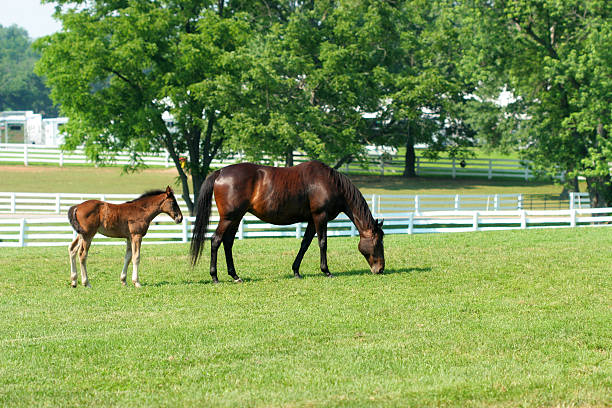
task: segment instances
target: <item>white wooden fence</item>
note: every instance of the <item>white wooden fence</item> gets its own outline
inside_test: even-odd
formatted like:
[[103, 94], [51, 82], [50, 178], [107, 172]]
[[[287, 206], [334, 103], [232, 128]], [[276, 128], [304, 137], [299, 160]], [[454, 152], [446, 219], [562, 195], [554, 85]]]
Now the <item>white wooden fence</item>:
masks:
[[[383, 214], [387, 216], [404, 216], [409, 212], [417, 212], [443, 210], [478, 210], [489, 211], [529, 209], [526, 202], [531, 196], [523, 194], [458, 195], [385, 195], [372, 194], [365, 196], [374, 215]], [[92, 199], [100, 200], [118, 204], [138, 197], [138, 194], [97, 194], [75, 193], [39, 193], [17, 192], [0, 192], [0, 214], [65, 214], [71, 206]], [[571, 193], [566, 209], [581, 208], [586, 208], [590, 207], [588, 193]], [[177, 201], [183, 213], [188, 214], [187, 206], [181, 197], [177, 195]], [[213, 214], [216, 214], [216, 209], [213, 202]]]
[[[393, 216], [385, 218], [384, 229], [386, 234], [402, 234], [437, 233], [540, 228], [556, 228], [590, 226], [612, 226], [612, 208], [582, 209], [547, 211], [528, 211], [524, 210], [502, 211], [440, 211], [416, 213], [412, 212], [401, 217]], [[30, 218], [0, 218], [0, 247], [61, 246], [67, 245], [76, 235], [65, 217], [52, 217]], [[169, 217], [162, 215], [153, 222], [143, 242], [147, 244], [182, 243], [189, 242], [195, 217], [185, 217], [180, 225], [174, 224]], [[257, 237], [301, 237], [307, 226], [303, 223], [287, 226], [278, 226], [264, 223], [251, 216], [247, 216], [242, 221], [237, 235], [238, 239]], [[329, 236], [356, 236], [357, 232], [353, 224], [343, 216], [329, 223]], [[94, 240], [98, 244], [124, 245], [124, 240], [110, 239], [98, 234]], [[208, 231], [214, 231], [218, 217], [211, 217], [211, 225]]]
[[[460, 176], [472, 176], [492, 178], [497, 177], [530, 179], [534, 176], [526, 163], [520, 160], [500, 159], [466, 159], [462, 168], [459, 161], [452, 159], [442, 159], [435, 161], [417, 156], [415, 168], [417, 175], [422, 176], [428, 175]], [[82, 148], [71, 152], [64, 152], [56, 146], [48, 146], [28, 144], [22, 144], [0, 143], [0, 162], [31, 164], [55, 164], [62, 166], [69, 164], [91, 164]], [[344, 165], [341, 170], [347, 173], [371, 173], [385, 175], [403, 174], [404, 165], [403, 158], [396, 156], [380, 156], [372, 154], [366, 166], [359, 163], [352, 163]], [[166, 151], [156, 154], [142, 154], [142, 160], [145, 165], [150, 166], [172, 167], [174, 164]], [[130, 164], [132, 160], [128, 152], [109, 154], [108, 158], [113, 158], [112, 163], [120, 165]], [[220, 167], [244, 160], [239, 156], [221, 160], [213, 160], [213, 166]], [[296, 153], [295, 163], [308, 160], [306, 156]]]

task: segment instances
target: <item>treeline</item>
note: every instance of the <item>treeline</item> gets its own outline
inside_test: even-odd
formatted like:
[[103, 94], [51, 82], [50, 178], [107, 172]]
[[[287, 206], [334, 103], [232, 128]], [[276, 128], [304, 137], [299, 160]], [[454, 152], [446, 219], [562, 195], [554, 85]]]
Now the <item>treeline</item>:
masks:
[[49, 96], [49, 90], [39, 76], [34, 73], [34, 66], [40, 57], [39, 53], [32, 49], [32, 43], [26, 30], [16, 26], [4, 27], [0, 25], [0, 111], [17, 110], [31, 110], [49, 117], [57, 116], [58, 110], [53, 104]]
[[[170, 0], [88, 1], [56, 0], [63, 31], [35, 43], [42, 56], [36, 71], [47, 78], [54, 100], [69, 119], [67, 147], [83, 144], [95, 160], [103, 150], [131, 149], [137, 164], [139, 153], [164, 147], [170, 152], [183, 183], [183, 196], [191, 209], [190, 188], [196, 195], [213, 159], [238, 149], [254, 160], [266, 155], [292, 163], [292, 152], [297, 149], [334, 166], [363, 158], [365, 144], [406, 147], [406, 176], [414, 175], [413, 152], [415, 143], [428, 143], [430, 155], [444, 150], [455, 158], [467, 155], [472, 144], [516, 150], [536, 164], [536, 171], [565, 174], [569, 188], [577, 189], [577, 176], [585, 176], [594, 206], [612, 205], [612, 187], [610, 182], [612, 77], [612, 2], [601, 0], [482, 0], [462, 1], [440, 0], [218, 0], [214, 1]], [[506, 105], [495, 103], [503, 89], [511, 96]], [[188, 152], [188, 165], [183, 169], [179, 155]], [[163, 121], [167, 111], [173, 115], [174, 123]]]

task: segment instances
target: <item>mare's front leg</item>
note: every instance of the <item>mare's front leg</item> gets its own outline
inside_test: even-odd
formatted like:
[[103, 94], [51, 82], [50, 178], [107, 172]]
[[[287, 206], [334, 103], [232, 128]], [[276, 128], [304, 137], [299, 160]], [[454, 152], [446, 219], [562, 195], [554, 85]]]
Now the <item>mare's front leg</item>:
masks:
[[323, 273], [328, 277], [334, 277], [329, 271], [327, 263], [327, 258], [326, 254], [327, 250], [327, 219], [325, 214], [320, 214], [314, 218], [314, 223], [316, 230], [320, 251], [320, 268]]
[[[139, 283], [138, 272], [140, 257], [140, 252], [142, 237], [142, 235], [131, 235], [132, 257], [132, 266], [133, 264], [132, 281], [136, 288], [140, 288], [141, 284]], [[126, 256], [127, 259], [127, 253]]]
[[126, 286], [127, 273], [127, 269], [130, 262], [132, 258], [132, 246], [131, 239], [127, 237], [126, 244], [126, 253], [125, 255], [124, 264], [120, 277], [121, 285]]
[[304, 256], [307, 250], [311, 243], [315, 233], [314, 223], [311, 220], [308, 224], [301, 243], [300, 249], [293, 263], [292, 268], [295, 277], [300, 279], [303, 277], [299, 273], [299, 269]]
[[80, 240], [82, 239], [80, 235], [77, 236], [72, 242], [69, 246], [69, 253], [71, 273], [70, 275], [71, 285], [73, 288], [77, 286], [77, 275], [76, 258], [79, 250]]

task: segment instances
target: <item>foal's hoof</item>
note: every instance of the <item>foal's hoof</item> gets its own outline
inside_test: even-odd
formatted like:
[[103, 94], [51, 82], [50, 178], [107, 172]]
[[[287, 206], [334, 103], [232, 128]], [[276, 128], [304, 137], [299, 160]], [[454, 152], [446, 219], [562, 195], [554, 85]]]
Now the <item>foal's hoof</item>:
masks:
[[243, 283], [242, 279], [238, 277], [237, 279], [234, 279], [234, 282], [237, 283]]
[[86, 288], [92, 288], [91, 284], [88, 282], [87, 282], [82, 285]]
[[137, 288], [141, 288], [141, 284], [137, 281], [135, 282], [133, 282], [133, 283], [136, 289]]
[[77, 286], [77, 282], [76, 281], [72, 281], [71, 283], [71, 287], [74, 288], [78, 287]]

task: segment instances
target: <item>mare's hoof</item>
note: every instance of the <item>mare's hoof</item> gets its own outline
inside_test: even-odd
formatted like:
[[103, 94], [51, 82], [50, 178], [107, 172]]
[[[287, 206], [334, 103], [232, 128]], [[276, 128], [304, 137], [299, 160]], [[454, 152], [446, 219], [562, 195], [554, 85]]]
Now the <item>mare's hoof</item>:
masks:
[[294, 278], [299, 279], [303, 279], [303, 276], [298, 273], [294, 273]]
[[329, 273], [325, 275], [327, 276], [325, 277], [331, 278], [335, 278], [335, 276], [333, 274]]
[[123, 281], [122, 279], [121, 284], [123, 287], [127, 286], [127, 285], [126, 281]]
[[92, 288], [91, 284], [88, 282], [83, 285], [85, 288]]
[[134, 287], [137, 288], [141, 288], [141, 284], [138, 282], [132, 282], [134, 283]]
[[78, 282], [75, 281], [71, 282], [71, 286], [72, 288], [76, 288], [77, 287], [77, 283]]
[[242, 279], [240, 278], [236, 278], [238, 279], [234, 279], [234, 282], [237, 283], [243, 283]]

